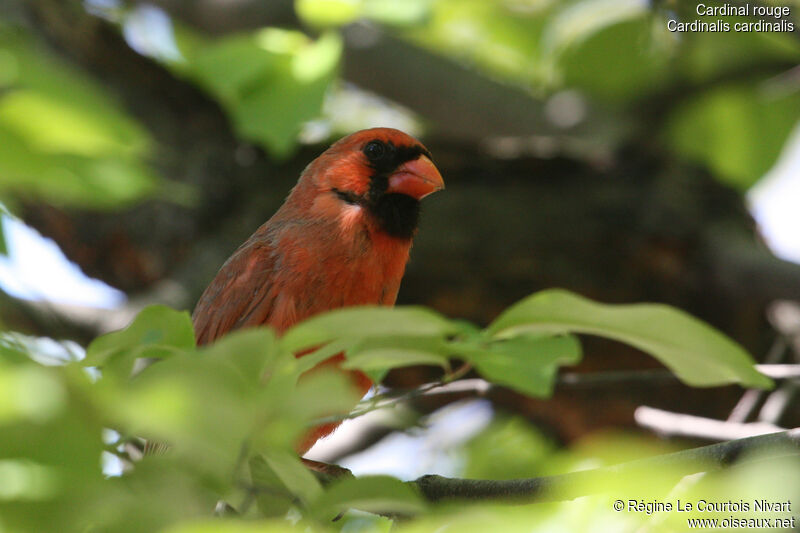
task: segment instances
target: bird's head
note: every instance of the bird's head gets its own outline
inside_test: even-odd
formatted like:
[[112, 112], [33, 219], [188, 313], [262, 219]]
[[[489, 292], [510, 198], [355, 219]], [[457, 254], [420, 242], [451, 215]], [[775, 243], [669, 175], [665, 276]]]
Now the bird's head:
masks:
[[445, 188], [442, 176], [434, 165], [429, 152], [420, 142], [399, 130], [388, 128], [374, 128], [357, 132], [339, 140], [308, 166], [301, 180], [308, 180], [314, 192], [313, 210], [322, 215], [355, 218], [364, 217], [391, 236], [403, 238], [412, 238], [417, 226], [420, 200], [432, 193]]

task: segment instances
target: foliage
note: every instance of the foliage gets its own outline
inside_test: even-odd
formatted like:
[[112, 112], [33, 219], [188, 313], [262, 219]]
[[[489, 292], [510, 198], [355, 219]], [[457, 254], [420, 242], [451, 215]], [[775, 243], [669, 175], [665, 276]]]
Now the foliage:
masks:
[[[774, 76], [800, 60], [800, 42], [793, 33], [765, 32], [669, 32], [667, 22], [672, 19], [690, 21], [698, 18], [689, 5], [682, 9], [663, 3], [632, 2], [627, 0], [516, 1], [450, 0], [408, 2], [407, 11], [394, 17], [373, 17], [372, 1], [296, 0], [298, 14], [312, 24], [336, 26], [361, 18], [382, 22], [397, 35], [434, 52], [474, 67], [481, 73], [521, 87], [531, 94], [531, 105], [546, 106], [549, 97], [565, 89], [577, 92], [590, 110], [580, 115], [592, 116], [591, 110], [614, 109], [616, 120], [636, 135], [642, 129], [679, 157], [705, 164], [718, 178], [742, 190], [749, 188], [773, 165], [793, 126], [800, 122], [800, 94], [795, 83]], [[664, 117], [641, 114], [642, 109], [663, 109]], [[615, 143], [628, 141], [624, 136]]]
[[99, 208], [112, 208], [126, 205], [158, 192], [159, 180], [144, 161], [153, 147], [149, 134], [112, 99], [102, 87], [83, 74], [62, 64], [42, 51], [36, 43], [22, 31], [0, 24], [0, 199], [9, 206], [17, 198], [38, 198], [54, 205]]
[[[744, 352], [710, 327], [668, 306], [604, 306], [560, 290], [538, 293], [512, 307], [485, 330], [421, 308], [349, 308], [320, 315], [290, 329], [281, 339], [265, 328], [236, 331], [211, 346], [196, 347], [189, 315], [161, 306], [145, 308], [127, 329], [100, 337], [88, 346], [85, 359], [75, 360], [75, 345], [52, 345], [9, 333], [0, 342], [0, 514], [4, 531], [47, 531], [58, 525], [61, 531], [276, 531], [294, 529], [283, 517], [294, 517], [295, 527], [317, 530], [386, 531], [392, 521], [373, 513], [426, 517], [402, 527], [412, 530], [462, 521], [445, 507], [433, 510], [407, 485], [392, 477], [355, 477], [323, 488], [292, 452], [292, 445], [316, 419], [344, 416], [358, 402], [342, 373], [316, 371], [301, 377], [313, 364], [343, 350], [347, 367], [379, 375], [391, 368], [411, 364], [437, 364], [449, 370], [451, 358], [470, 362], [484, 378], [528, 394], [546, 396], [551, 392], [557, 367], [580, 359], [579, 344], [568, 332], [586, 332], [632, 343], [656, 355], [689, 384], [734, 383], [768, 385]], [[496, 423], [465, 446], [470, 473], [509, 476], [522, 467], [531, 475], [544, 465], [553, 448], [522, 423]], [[536, 506], [506, 519], [512, 529], [529, 519], [562, 520], [568, 507]], [[137, 436], [169, 444], [167, 451], [130, 463]], [[258, 525], [232, 518], [208, 523], [218, 500], [232, 504], [242, 518], [272, 519]], [[641, 523], [642, 516], [614, 517], [603, 496], [596, 503], [579, 505], [613, 523]], [[651, 312], [678, 344], [669, 347], [653, 337]], [[480, 506], [465, 511], [478, 522], [501, 519], [497, 510]], [[105, 479], [100, 468], [101, 455], [107, 464], [122, 461], [127, 465], [121, 475]], [[530, 448], [525, 467], [516, 462], [522, 456], [501, 453], [514, 445]], [[629, 490], [635, 480], [621, 480], [617, 491]], [[309, 348], [315, 350], [298, 360], [292, 353]], [[55, 352], [61, 353], [61, 364], [54, 364]], [[692, 354], [693, 364], [686, 364], [685, 353]], [[51, 356], [43, 359], [44, 345]]]
[[343, 45], [335, 33], [326, 33], [314, 42], [300, 32], [273, 28], [264, 29], [252, 34], [243, 34], [209, 40], [182, 28], [177, 33], [182, 59], [170, 63], [171, 68], [193, 80], [212, 94], [224, 107], [230, 116], [238, 134], [244, 139], [261, 144], [276, 156], [286, 156], [296, 144], [299, 131], [302, 124], [319, 116], [325, 95], [336, 73]]
[[[238, 135], [280, 157], [290, 155], [305, 124], [324, 116], [324, 100], [334, 92], [344, 51], [339, 27], [363, 20], [430, 52], [475, 68], [476, 74], [517, 86], [530, 94], [530, 105], [544, 109], [568, 144], [574, 123], [613, 118], [615, 125], [600, 142], [614, 150], [644, 130], [663, 149], [708, 167], [718, 179], [745, 191], [773, 165], [800, 115], [800, 95], [792, 77], [779, 75], [800, 59], [800, 43], [792, 33], [760, 32], [669, 32], [666, 23], [673, 18], [689, 21], [698, 16], [690, 9], [622, 0], [519, 1], [447, 0], [295, 0], [296, 15], [321, 34], [314, 40], [293, 29], [267, 28], [218, 37], [205, 36], [165, 17], [169, 35], [148, 35], [142, 12], [147, 6], [104, 8], [102, 2], [92, 8], [117, 23], [128, 34], [146, 32], [135, 38], [152, 48], [140, 50], [205, 90], [226, 110]], [[7, 203], [19, 195], [35, 196], [56, 204], [107, 208], [127, 204], [158, 191], [158, 182], [147, 161], [153, 149], [151, 138], [100, 85], [41, 50], [22, 30], [0, 25], [0, 194]], [[567, 104], [551, 99], [566, 90], [573, 96]], [[158, 47], [170, 47], [171, 53], [158, 53]]]

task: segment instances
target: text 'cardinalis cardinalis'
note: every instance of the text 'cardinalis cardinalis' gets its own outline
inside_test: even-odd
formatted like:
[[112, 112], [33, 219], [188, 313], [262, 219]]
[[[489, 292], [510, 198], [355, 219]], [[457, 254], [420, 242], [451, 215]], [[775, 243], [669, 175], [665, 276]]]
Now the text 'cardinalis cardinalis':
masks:
[[[198, 344], [209, 343], [235, 329], [268, 324], [280, 334], [296, 323], [318, 313], [345, 306], [394, 304], [417, 227], [421, 199], [445, 186], [427, 150], [419, 141], [396, 129], [376, 128], [361, 131], [341, 139], [308, 165], [280, 209], [246, 241], [225, 263], [201, 297], [193, 313], [193, 318]], [[297, 446], [299, 454], [305, 453], [317, 440], [333, 431], [338, 424], [329, 424], [312, 430]], [[362, 396], [372, 383], [362, 372], [350, 372]]]

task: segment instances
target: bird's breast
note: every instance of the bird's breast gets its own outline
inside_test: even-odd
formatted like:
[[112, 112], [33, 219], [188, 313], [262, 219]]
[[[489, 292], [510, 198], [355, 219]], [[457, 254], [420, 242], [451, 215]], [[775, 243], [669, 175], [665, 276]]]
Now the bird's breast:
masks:
[[272, 324], [281, 330], [318, 313], [342, 307], [362, 305], [394, 305], [409, 254], [411, 241], [371, 232], [364, 225], [354, 225], [346, 232], [336, 231], [340, 228], [318, 228], [319, 231], [310, 232], [307, 239], [295, 239], [278, 248], [287, 251], [281, 262], [286, 275], [276, 303], [281, 309], [277, 316], [286, 317], [285, 324]]

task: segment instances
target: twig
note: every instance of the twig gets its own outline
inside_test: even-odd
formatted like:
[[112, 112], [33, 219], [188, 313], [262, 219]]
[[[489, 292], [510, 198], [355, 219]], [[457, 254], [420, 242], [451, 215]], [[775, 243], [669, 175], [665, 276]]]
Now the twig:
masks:
[[[757, 389], [747, 389], [731, 412], [727, 420], [730, 422], [735, 422], [740, 423], [745, 422], [754, 414], [756, 407], [761, 401], [765, 395], [764, 391]], [[788, 345], [786, 338], [782, 335], [778, 335], [766, 355], [764, 361], [769, 364], [780, 363], [786, 356]]]
[[652, 430], [662, 435], [678, 436], [716, 440], [731, 440], [784, 431], [786, 429], [772, 424], [763, 422], [749, 423], [740, 423], [713, 419], [691, 415], [671, 412], [646, 406], [639, 406], [634, 413], [634, 419], [641, 426]]
[[481, 480], [448, 478], [435, 475], [426, 475], [410, 483], [417, 488], [425, 499], [435, 502], [445, 500], [503, 500], [523, 503], [568, 500], [603, 491], [609, 484], [603, 482], [621, 475], [628, 475], [667, 468], [678, 478], [694, 473], [722, 468], [734, 462], [744, 453], [756, 450], [792, 448], [793, 455], [800, 451], [800, 429], [794, 429], [785, 432], [756, 436], [629, 462], [608, 467], [554, 476], [511, 480]]
[[777, 424], [786, 410], [790, 405], [798, 390], [797, 384], [793, 382], [788, 381], [783, 383], [780, 387], [772, 392], [767, 398], [759, 412], [758, 420], [761, 422]]
[[[462, 365], [439, 381], [426, 384], [414, 389], [394, 389], [371, 397], [359, 403], [354, 410], [345, 415], [335, 415], [314, 420], [309, 424], [313, 426], [357, 418], [373, 411], [394, 406], [398, 404], [421, 396], [430, 394], [437, 389], [447, 389], [446, 392], [451, 392], [455, 389], [462, 388], [469, 391], [477, 390], [478, 386], [471, 382], [480, 382], [489, 386], [488, 382], [479, 379], [462, 380], [458, 379], [468, 373], [473, 367], [467, 363]], [[463, 387], [465, 382], [469, 382], [469, 386]]]
[[[679, 379], [667, 369], [651, 369], [649, 370], [621, 371], [602, 372], [587, 374], [565, 373], [560, 376], [558, 382], [561, 385], [581, 386], [614, 385], [626, 382], [644, 382], [649, 383], [661, 381], [675, 381]], [[758, 364], [754, 367], [761, 373], [773, 379], [800, 379], [800, 364]]]
[[[310, 425], [317, 425], [356, 418], [375, 410], [390, 407], [423, 396], [460, 393], [471, 393], [477, 396], [484, 396], [499, 387], [479, 378], [448, 382], [442, 381], [425, 384], [415, 389], [394, 389], [374, 396], [359, 403], [353, 411], [346, 415], [336, 415], [314, 420]], [[587, 374], [565, 373], [558, 377], [557, 384], [561, 386], [578, 387], [590, 387], [613, 386], [629, 382], [650, 384], [654, 382], [675, 383], [678, 378], [667, 369], [653, 369], [649, 370], [599, 372]], [[800, 365], [775, 364], [771, 365], [755, 365], [760, 372], [774, 379], [800, 379]], [[454, 374], [462, 370], [458, 369]]]

